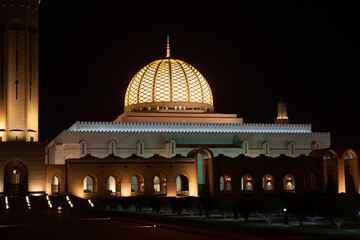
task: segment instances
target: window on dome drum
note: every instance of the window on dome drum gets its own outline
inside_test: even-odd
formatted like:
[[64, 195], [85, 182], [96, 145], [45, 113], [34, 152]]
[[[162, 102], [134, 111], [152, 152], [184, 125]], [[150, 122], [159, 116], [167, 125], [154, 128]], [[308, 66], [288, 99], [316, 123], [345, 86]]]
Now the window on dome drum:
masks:
[[85, 177], [83, 181], [83, 185], [84, 193], [87, 194], [92, 193], [96, 193], [97, 191], [97, 181], [95, 177], [90, 175], [89, 175]]
[[289, 156], [294, 156], [295, 154], [295, 143], [294, 142], [290, 142], [288, 145], [288, 150]]
[[244, 174], [241, 179], [241, 190], [245, 192], [252, 192], [253, 190], [253, 177], [249, 174]]
[[263, 186], [263, 190], [266, 191], [273, 191], [274, 189], [274, 179], [272, 175], [268, 173], [269, 174], [264, 175], [263, 180], [262, 178]]
[[59, 195], [60, 191], [60, 181], [58, 177], [54, 175], [52, 178], [51, 183], [51, 193], [54, 197], [55, 196]]
[[84, 140], [83, 139], [80, 143], [80, 153], [81, 157], [86, 155], [87, 153], [86, 148], [86, 144]]
[[286, 174], [283, 179], [284, 189], [287, 192], [294, 192], [295, 190], [295, 180], [293, 175], [291, 174]]
[[223, 174], [220, 178], [220, 191], [223, 192], [231, 192], [232, 187], [231, 186], [231, 177], [229, 175], [225, 174]]
[[179, 196], [189, 196], [189, 183], [188, 179], [184, 174], [180, 174], [176, 179], [176, 195]]
[[143, 141], [139, 141], [137, 145], [137, 155], [139, 156], [143, 156], [145, 152], [145, 148], [144, 143]]
[[131, 178], [131, 195], [134, 196], [142, 195], [144, 192], [144, 178], [139, 174], [137, 174]]
[[270, 146], [269, 141], [268, 143], [267, 141], [263, 143], [263, 150], [265, 155], [268, 156], [270, 155]]
[[319, 143], [314, 141], [313, 143], [312, 141], [312, 147], [311, 145], [313, 151], [314, 150], [320, 149], [320, 144]]
[[116, 155], [116, 142], [115, 141], [111, 141], [109, 145], [109, 154]]
[[175, 155], [176, 153], [176, 144], [174, 140], [171, 140], [168, 145], [169, 149], [169, 156], [171, 157]]
[[249, 142], [245, 141], [242, 143], [243, 153], [245, 155], [249, 154], [248, 153], [248, 143]]

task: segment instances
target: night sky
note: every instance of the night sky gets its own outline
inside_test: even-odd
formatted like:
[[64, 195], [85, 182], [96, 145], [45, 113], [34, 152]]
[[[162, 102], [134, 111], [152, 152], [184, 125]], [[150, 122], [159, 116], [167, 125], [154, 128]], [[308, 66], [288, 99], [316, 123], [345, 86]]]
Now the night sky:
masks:
[[40, 26], [40, 141], [50, 140], [77, 121], [112, 121], [123, 112], [125, 92], [130, 80], [142, 67], [155, 60], [165, 57], [166, 35], [170, 35], [171, 56], [189, 63], [199, 70], [209, 82], [214, 98], [215, 111], [221, 113], [235, 113], [247, 123], [272, 123], [277, 115], [277, 104], [282, 96], [288, 105], [288, 115], [292, 123], [311, 123], [314, 132], [331, 132], [332, 148], [360, 147], [360, 122], [357, 116], [359, 101], [357, 82], [359, 78], [359, 40], [357, 36], [359, 19], [358, 8], [349, 1], [327, 2], [307, 1], [269, 2], [244, 1], [240, 4], [227, 1], [212, 2], [174, 1], [170, 3], [125, 4], [117, 0], [92, 1], [88, 0], [65, 1], [55, 0], [42, 0], [39, 16]]

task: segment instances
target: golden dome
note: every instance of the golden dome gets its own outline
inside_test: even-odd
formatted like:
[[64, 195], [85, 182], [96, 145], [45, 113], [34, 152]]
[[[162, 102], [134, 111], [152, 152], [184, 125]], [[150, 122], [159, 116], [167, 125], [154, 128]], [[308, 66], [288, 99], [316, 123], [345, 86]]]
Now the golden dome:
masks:
[[156, 60], [143, 68], [133, 77], [127, 89], [125, 97], [125, 111], [142, 110], [177, 109], [186, 109], [190, 110], [199, 109], [207, 111], [213, 111], [213, 96], [209, 85], [203, 76], [191, 65], [183, 61], [166, 57], [165, 59]]

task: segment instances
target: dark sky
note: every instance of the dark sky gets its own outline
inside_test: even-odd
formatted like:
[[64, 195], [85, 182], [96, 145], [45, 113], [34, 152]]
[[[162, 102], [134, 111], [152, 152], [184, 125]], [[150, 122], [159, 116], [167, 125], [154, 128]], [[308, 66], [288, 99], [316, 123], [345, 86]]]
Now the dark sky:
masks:
[[125, 91], [132, 77], [143, 67], [152, 61], [165, 57], [166, 35], [170, 35], [172, 57], [186, 61], [199, 70], [209, 82], [214, 97], [215, 111], [222, 113], [235, 113], [244, 118], [244, 122], [272, 123], [277, 114], [277, 104], [282, 96], [288, 104], [288, 115], [292, 123], [311, 123], [315, 132], [331, 132], [332, 147], [360, 147], [360, 128], [357, 114], [360, 101], [356, 84], [359, 80], [359, 40], [357, 36], [359, 20], [358, 8], [350, 3], [355, 1], [306, 1], [273, 2], [243, 1], [239, 4], [228, 1], [211, 2], [175, 1], [171, 4], [159, 3], [123, 3], [117, 0], [92, 1], [88, 0], [65, 1], [55, 0], [42, 0], [40, 14], [40, 140], [50, 140], [77, 121], [112, 121], [123, 112]]

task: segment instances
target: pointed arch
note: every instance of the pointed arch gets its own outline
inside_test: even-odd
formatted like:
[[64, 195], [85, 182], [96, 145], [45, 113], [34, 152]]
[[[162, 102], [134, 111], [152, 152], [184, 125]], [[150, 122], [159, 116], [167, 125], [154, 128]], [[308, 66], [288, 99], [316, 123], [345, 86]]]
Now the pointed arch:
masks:
[[27, 194], [28, 190], [28, 168], [25, 162], [19, 159], [16, 159], [9, 162], [5, 165], [4, 172], [4, 194], [12, 196], [23, 195]]

